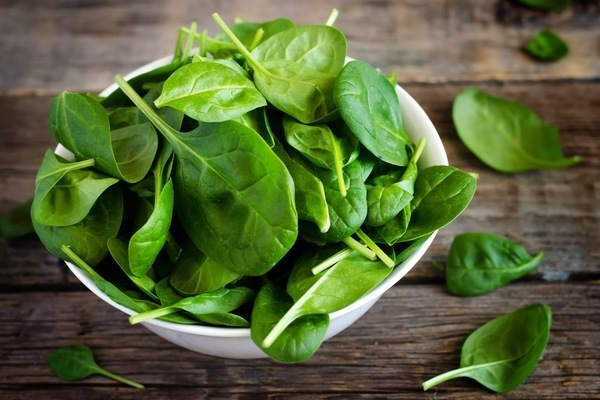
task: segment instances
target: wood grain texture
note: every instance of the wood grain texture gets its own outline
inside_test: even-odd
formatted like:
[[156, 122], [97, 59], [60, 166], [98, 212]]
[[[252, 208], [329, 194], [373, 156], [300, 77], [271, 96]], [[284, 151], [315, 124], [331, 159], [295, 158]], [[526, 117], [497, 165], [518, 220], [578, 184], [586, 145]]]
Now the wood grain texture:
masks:
[[[332, 8], [341, 10], [337, 25], [347, 36], [351, 55], [386, 70], [395, 70], [404, 82], [437, 82], [503, 80], [598, 79], [600, 67], [598, 41], [600, 37], [600, 0], [580, 2], [561, 12], [533, 12], [515, 1], [439, 0], [425, 2], [393, 0], [307, 0], [300, 2], [274, 2], [266, 0], [236, 0], [199, 2], [192, 0], [178, 0], [174, 3], [157, 0], [110, 1], [4, 0], [0, 6], [0, 48], [10, 62], [0, 63], [0, 93], [52, 93], [68, 89], [79, 91], [97, 91], [109, 84], [117, 73], [125, 73], [156, 58], [172, 53], [178, 27], [197, 21], [200, 28], [214, 34], [218, 30], [211, 18], [211, 12], [219, 12], [227, 22], [239, 17], [249, 21], [264, 20], [285, 16], [304, 24], [325, 22]], [[571, 45], [572, 51], [567, 59], [553, 64], [535, 62], [522, 52], [522, 45], [540, 28], [554, 28]]]
[[421, 381], [457, 366], [462, 342], [471, 331], [495, 316], [535, 302], [545, 302], [553, 309], [553, 323], [550, 340], [543, 358], [534, 372], [520, 388], [502, 397], [508, 399], [540, 399], [589, 398], [600, 391], [599, 373], [600, 336], [594, 334], [600, 320], [596, 311], [600, 305], [600, 286], [598, 281], [568, 285], [553, 283], [519, 283], [478, 298], [466, 299], [449, 296], [441, 285], [411, 285], [394, 287], [357, 323], [326, 343], [312, 359], [302, 364], [284, 365], [268, 360], [230, 360], [200, 355], [174, 346], [139, 326], [130, 326], [123, 314], [104, 303], [90, 293], [63, 293], [33, 292], [26, 298], [13, 294], [0, 294], [0, 306], [11, 311], [0, 316], [0, 343], [3, 362], [0, 366], [0, 389], [6, 398], [17, 398], [22, 390], [31, 398], [75, 398], [84, 394], [86, 398], [135, 398], [141, 394], [100, 377], [93, 377], [81, 383], [64, 383], [55, 378], [45, 365], [45, 358], [54, 347], [82, 342], [93, 348], [99, 364], [112, 371], [123, 374], [146, 385], [145, 398], [166, 398], [193, 394], [202, 398], [378, 398], [419, 399], [498, 398], [467, 379], [451, 381], [426, 394], [420, 390]]

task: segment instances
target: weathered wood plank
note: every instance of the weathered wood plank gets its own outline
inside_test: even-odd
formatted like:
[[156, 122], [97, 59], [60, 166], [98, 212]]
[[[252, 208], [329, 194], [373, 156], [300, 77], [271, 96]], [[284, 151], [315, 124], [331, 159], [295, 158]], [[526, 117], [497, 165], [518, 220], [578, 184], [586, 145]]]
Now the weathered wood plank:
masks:
[[63, 394], [71, 397], [85, 392], [89, 399], [112, 397], [135, 398], [140, 392], [121, 387], [101, 377], [94, 377], [80, 383], [67, 384], [56, 379], [46, 367], [45, 360], [51, 349], [81, 341], [92, 347], [101, 366], [148, 385], [147, 395], [156, 398], [194, 393], [206, 398], [303, 398], [325, 397], [342, 398], [415, 398], [482, 399], [496, 397], [467, 379], [448, 382], [434, 391], [423, 393], [419, 385], [426, 379], [458, 365], [461, 344], [471, 331], [495, 316], [532, 303], [542, 302], [552, 306], [553, 324], [550, 341], [543, 358], [534, 372], [523, 385], [502, 398], [522, 399], [592, 398], [600, 392], [599, 374], [600, 338], [596, 333], [600, 320], [597, 310], [600, 305], [600, 285], [597, 281], [585, 283], [517, 283], [481, 297], [466, 299], [449, 296], [441, 285], [411, 285], [394, 287], [356, 324], [326, 343], [312, 359], [302, 364], [284, 365], [268, 360], [231, 360], [204, 356], [173, 346], [141, 327], [128, 325], [125, 315], [102, 302], [90, 293], [55, 293], [33, 292], [26, 297], [18, 294], [0, 294], [0, 349], [3, 362], [0, 366], [0, 390], [5, 398], [56, 398]]
[[[210, 13], [219, 12], [227, 22], [241, 16], [246, 20], [265, 20], [282, 16], [291, 18], [302, 24], [325, 22], [332, 8], [338, 7], [341, 13], [336, 25], [347, 35], [350, 55], [367, 61], [386, 70], [394, 69], [405, 82], [430, 82], [504, 80], [593, 79], [600, 77], [600, 61], [597, 44], [600, 34], [600, 8], [597, 0], [581, 2], [562, 12], [547, 13], [532, 11], [514, 1], [482, 1], [476, 0], [411, 2], [387, 0], [381, 1], [350, 0], [345, 2], [316, 0], [297, 2], [283, 2], [234, 0], [200, 5], [194, 0], [179, 0], [177, 4], [159, 1], [57, 1], [13, 0], [2, 2], [0, 17], [0, 49], [11, 61], [0, 64], [0, 93], [52, 93], [66, 89], [96, 91], [108, 85], [117, 73], [126, 73], [149, 61], [172, 52], [178, 28], [195, 20], [201, 29], [208, 29], [211, 34], [217, 31]], [[535, 62], [520, 50], [526, 40], [538, 30], [545, 27], [554, 28], [571, 44], [572, 50], [568, 58], [553, 64]]]

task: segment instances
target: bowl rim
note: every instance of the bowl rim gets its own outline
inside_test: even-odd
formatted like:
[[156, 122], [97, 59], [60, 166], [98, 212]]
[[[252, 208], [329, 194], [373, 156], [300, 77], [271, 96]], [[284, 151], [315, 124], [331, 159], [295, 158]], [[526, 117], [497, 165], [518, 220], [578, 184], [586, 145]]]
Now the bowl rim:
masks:
[[[372, 301], [376, 300], [405, 276], [411, 270], [427, 251], [439, 231], [435, 230], [431, 235], [420, 247], [403, 262], [396, 266], [390, 275], [376, 287], [348, 306], [335, 312], [329, 314], [332, 322], [340, 317], [344, 316]], [[423, 132], [418, 135], [408, 135], [420, 137], [428, 135], [427, 147], [435, 150], [437, 160], [436, 165], [448, 165], [447, 154], [440, 137], [432, 122], [423, 109], [405, 89], [396, 83], [395, 88], [401, 108], [401, 112], [404, 120], [408, 116], [424, 125]], [[152, 325], [174, 331], [202, 336], [217, 337], [250, 337], [250, 328], [223, 327], [200, 325], [187, 325], [154, 319], [150, 319], [141, 323]], [[94, 294], [115, 308], [130, 316], [138, 313], [113, 301], [95, 285], [90, 277], [76, 265], [68, 261], [64, 261], [73, 274]], [[125, 81], [161, 66], [168, 64], [172, 61], [172, 54], [157, 59], [142, 66], [125, 75]], [[106, 97], [118, 88], [117, 83], [113, 83], [98, 94], [102, 97]], [[70, 152], [59, 144], [55, 151], [58, 155], [68, 156]], [[346, 62], [353, 60], [351, 57], [347, 57]], [[409, 109], [408, 114], [404, 110]]]

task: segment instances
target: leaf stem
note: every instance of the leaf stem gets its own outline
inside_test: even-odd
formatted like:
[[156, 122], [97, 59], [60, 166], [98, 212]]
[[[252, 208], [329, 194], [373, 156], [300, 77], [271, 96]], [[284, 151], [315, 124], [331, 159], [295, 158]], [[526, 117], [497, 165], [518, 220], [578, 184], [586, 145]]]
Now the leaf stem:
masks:
[[352, 249], [358, 252], [367, 258], [371, 260], [373, 260], [377, 259], [377, 257], [376, 253], [367, 247], [351, 237], [348, 237], [342, 240], [342, 241]]
[[61, 249], [79, 268], [83, 270], [86, 274], [95, 279], [104, 279], [94, 270], [82, 259], [74, 252], [72, 251], [70, 247], [66, 245], [61, 245]]
[[333, 26], [335, 23], [339, 15], [339, 10], [335, 8], [333, 8], [329, 17], [325, 24], [327, 26]]
[[411, 162], [417, 163], [425, 147], [426, 142], [426, 138], [422, 137], [418, 143], [412, 158]]
[[504, 359], [482, 364], [477, 364], [452, 370], [441, 374], [434, 377], [422, 383], [423, 390], [427, 390], [434, 386], [454, 378], [463, 377], [470, 377], [470, 373], [479, 369], [486, 368], [492, 366], [509, 362], [514, 360], [514, 358], [510, 359]]
[[129, 317], [129, 321], [132, 325], [146, 321], [150, 319], [154, 319], [158, 318], [162, 316], [168, 315], [178, 311], [178, 309], [174, 307], [169, 306], [165, 307], [158, 308], [133, 315]]
[[264, 29], [260, 28], [258, 28], [251, 42], [249, 50], [252, 51], [261, 41], [263, 37], [265, 32]]
[[197, 26], [196, 22], [192, 22], [189, 29], [188, 35], [182, 56], [182, 60], [186, 59], [188, 57], [193, 45], [193, 43], [195, 39], [196, 34]]
[[98, 367], [97, 371], [98, 373], [114, 380], [128, 385], [138, 389], [144, 389], [144, 385], [141, 384], [120, 376], [112, 373], [100, 367]]
[[314, 276], [322, 272], [336, 264], [337, 262], [341, 261], [349, 256], [355, 252], [355, 250], [350, 248], [346, 248], [336, 253], [320, 263], [311, 269]]
[[395, 262], [365, 233], [359, 228], [356, 232], [357, 236], [372, 250], [383, 263], [390, 268], [392, 268], [395, 266]]

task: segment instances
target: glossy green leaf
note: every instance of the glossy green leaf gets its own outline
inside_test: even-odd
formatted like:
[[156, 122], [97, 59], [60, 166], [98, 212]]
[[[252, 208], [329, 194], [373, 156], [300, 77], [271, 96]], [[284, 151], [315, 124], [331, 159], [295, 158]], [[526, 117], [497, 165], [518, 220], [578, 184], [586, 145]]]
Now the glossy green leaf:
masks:
[[109, 238], [116, 236], [119, 230], [123, 214], [123, 195], [116, 185], [107, 190], [101, 195], [85, 218], [76, 224], [64, 227], [48, 226], [39, 223], [33, 220], [35, 231], [46, 248], [61, 259], [70, 260], [62, 251], [61, 247], [66, 244], [88, 264], [94, 266], [104, 258], [108, 252], [107, 242]]
[[534, 370], [544, 351], [549, 338], [552, 317], [550, 307], [540, 304], [534, 304], [500, 316], [488, 322], [470, 334], [463, 345], [461, 356], [460, 368], [437, 376], [423, 383], [423, 388], [426, 390], [448, 380], [460, 377], [467, 377], [475, 380], [489, 389], [498, 393], [505, 393], [518, 387]]
[[537, 267], [544, 257], [544, 253], [540, 253], [533, 257], [528, 254], [524, 247], [503, 237], [487, 233], [473, 232], [459, 235], [454, 238], [451, 244], [446, 265], [446, 282], [448, 290], [453, 294], [461, 296], [477, 296], [494, 290], [524, 276]]
[[474, 196], [477, 184], [475, 176], [453, 167], [440, 165], [426, 168], [420, 171], [414, 187], [414, 197], [411, 203], [411, 209], [410, 222], [406, 231], [402, 236], [401, 241], [413, 240], [431, 233], [447, 225], [463, 212]]
[[102, 368], [95, 362], [91, 349], [83, 344], [77, 344], [69, 346], [63, 347], [53, 351], [48, 358], [48, 365], [52, 371], [58, 378], [69, 381], [74, 381], [83, 379], [95, 374], [99, 374], [114, 380], [128, 385], [138, 389], [144, 389], [143, 385], [112, 373]]
[[248, 78], [228, 67], [216, 62], [205, 61], [192, 63], [182, 67], [178, 70], [165, 81], [161, 95], [155, 101], [156, 106], [160, 108], [166, 106], [174, 108], [199, 121], [208, 122], [219, 122], [236, 118], [256, 108], [265, 106], [266, 102], [264, 98]]
[[[391, 273], [392, 269], [387, 267], [384, 263], [378, 260], [374, 261], [369, 260], [359, 254], [355, 254], [348, 257], [334, 265], [321, 275], [319, 279], [298, 299], [273, 328], [263, 341], [262, 347], [269, 348], [284, 330], [294, 321], [303, 316], [317, 314], [328, 314], [339, 310], [353, 303], [375, 287]], [[309, 268], [309, 264], [303, 264], [303, 268]]]
[[334, 100], [341, 116], [358, 139], [369, 151], [382, 160], [393, 165], [407, 166], [412, 153], [412, 143], [404, 131], [398, 98], [394, 88], [386, 78], [377, 70], [365, 62], [361, 61], [351, 61], [343, 67], [335, 82]]
[[266, 347], [262, 344], [268, 334], [278, 322], [289, 310], [293, 304], [289, 296], [281, 289], [270, 283], [266, 283], [260, 290], [254, 303], [251, 320], [251, 337], [254, 343], [273, 359], [285, 363], [300, 362], [309, 358], [317, 351], [324, 339], [329, 325], [329, 314], [315, 314], [302, 316], [290, 323], [271, 345]]
[[225, 268], [213, 259], [208, 257], [193, 244], [193, 242], [188, 242], [184, 247], [170, 278], [170, 284], [178, 292], [187, 296], [195, 295], [216, 290], [235, 280], [240, 278], [240, 275]]
[[117, 129], [111, 132], [109, 119], [107, 113], [100, 103], [83, 94], [65, 92], [54, 99], [50, 113], [49, 128], [56, 140], [62, 144], [75, 155], [76, 159], [94, 159], [96, 168], [110, 176], [130, 182], [136, 182], [144, 178], [151, 166], [158, 144], [158, 139], [152, 125], [146, 124], [135, 125]]
[[273, 267], [293, 245], [297, 236], [297, 213], [294, 206], [293, 181], [285, 166], [260, 137], [251, 129], [234, 121], [212, 124], [202, 124], [195, 130], [184, 135], [168, 126], [148, 105], [133, 92], [121, 78], [117, 76], [118, 83], [171, 144], [177, 157], [173, 173], [175, 192], [175, 208], [186, 231], [199, 249], [212, 258], [220, 260], [226, 268], [243, 275], [261, 275]]
[[544, 29], [535, 34], [525, 45], [525, 50], [531, 55], [537, 59], [550, 62], [556, 61], [567, 56], [569, 52], [569, 48], [566, 42], [553, 32], [547, 29]]
[[565, 168], [573, 165], [579, 162], [579, 157], [563, 158], [558, 130], [554, 126], [546, 124], [532, 111], [522, 104], [490, 95], [474, 87], [470, 87], [462, 91], [455, 99], [452, 112], [453, 121], [460, 138], [467, 148], [471, 151], [484, 163], [496, 170], [509, 173], [529, 170]]

